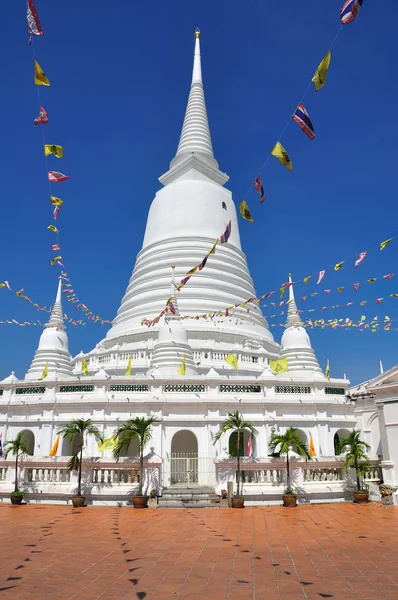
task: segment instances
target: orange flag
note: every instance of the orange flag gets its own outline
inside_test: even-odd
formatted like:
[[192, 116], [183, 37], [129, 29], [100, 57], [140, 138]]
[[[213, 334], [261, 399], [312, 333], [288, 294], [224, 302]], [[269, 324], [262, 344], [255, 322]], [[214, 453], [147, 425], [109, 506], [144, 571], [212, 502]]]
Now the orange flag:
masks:
[[57, 436], [57, 437], [51, 450], [49, 456], [56, 456], [57, 454], [59, 443], [60, 436]]
[[311, 457], [315, 457], [316, 455], [314, 444], [312, 436], [312, 434], [310, 434], [309, 449], [310, 455]]

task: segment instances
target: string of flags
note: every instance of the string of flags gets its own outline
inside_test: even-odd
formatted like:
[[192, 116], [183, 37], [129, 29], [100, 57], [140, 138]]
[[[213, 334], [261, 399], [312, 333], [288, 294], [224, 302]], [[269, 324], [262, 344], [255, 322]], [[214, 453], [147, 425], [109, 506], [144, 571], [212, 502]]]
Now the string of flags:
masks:
[[[218, 243], [223, 244], [227, 243], [230, 237], [232, 230], [232, 224], [230, 220], [221, 236], [215, 240], [210, 250], [206, 254], [202, 261], [189, 270], [177, 285], [175, 285], [175, 290], [179, 292], [188, 282], [197, 271], [202, 271], [206, 265], [210, 255], [215, 253]], [[176, 310], [173, 303], [175, 296], [171, 295], [167, 301], [164, 309], [153, 319], [144, 318], [141, 323], [141, 324], [149, 327], [157, 324], [164, 315], [168, 312], [175, 314]]]
[[[319, 91], [325, 86], [327, 79], [331, 62], [331, 48], [338, 36], [343, 25], [350, 23], [355, 20], [364, 0], [347, 0], [342, 7], [340, 11], [340, 15], [341, 25], [330, 47], [317, 68], [314, 75], [311, 80], [314, 86], [315, 92]], [[291, 119], [297, 123], [310, 140], [315, 140], [315, 130], [311, 119], [303, 101], [309, 90], [309, 85], [301, 100], [293, 112]], [[293, 167], [291, 158], [279, 139], [274, 146], [270, 154], [267, 158], [261, 170], [262, 171], [268, 162], [269, 156], [273, 156], [278, 159], [281, 165], [292, 171]], [[253, 184], [256, 190], [260, 195], [260, 202], [263, 203], [265, 199], [264, 189], [260, 174], [258, 174]], [[280, 137], [285, 133], [290, 121], [288, 122]]]

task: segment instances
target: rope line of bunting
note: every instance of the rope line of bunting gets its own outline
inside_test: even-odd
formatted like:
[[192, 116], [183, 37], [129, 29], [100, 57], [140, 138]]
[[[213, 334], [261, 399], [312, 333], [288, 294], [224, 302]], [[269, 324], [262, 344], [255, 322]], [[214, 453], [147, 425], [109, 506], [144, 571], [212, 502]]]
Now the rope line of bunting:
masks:
[[[34, 120], [34, 126], [43, 126], [48, 124], [49, 120], [48, 113], [42, 105], [39, 89], [42, 87], [50, 87], [50, 81], [36, 59], [33, 41], [33, 36], [43, 36], [44, 34], [33, 0], [27, 0], [27, 19], [29, 38], [29, 43], [32, 47], [34, 62], [34, 82], [36, 86], [38, 98], [39, 112], [38, 116]], [[99, 322], [103, 325], [112, 321], [104, 319], [91, 311], [78, 297], [76, 293], [73, 289], [68, 275], [62, 269], [66, 268], [63, 262], [63, 257], [61, 253], [61, 246], [59, 236], [59, 228], [52, 224], [46, 228], [56, 235], [56, 243], [51, 244], [51, 249], [55, 254], [50, 262], [51, 266], [57, 265], [62, 268], [59, 278], [63, 280], [62, 285], [69, 287], [62, 292], [69, 295], [66, 298], [68, 302], [78, 305], [77, 310], [81, 308], [87, 319], [95, 322]], [[41, 127], [50, 197], [50, 202], [53, 208], [52, 212], [54, 221], [58, 220], [64, 201], [52, 193], [52, 184], [65, 182], [70, 179], [70, 176], [58, 171], [55, 171], [49, 168], [48, 157], [52, 156], [58, 159], [64, 158], [64, 148], [60, 145], [46, 143], [43, 127]], [[26, 300], [32, 302], [24, 295], [22, 289], [20, 296]], [[74, 325], [80, 321], [71, 320]]]
[[[354, 21], [357, 16], [359, 11], [363, 4], [364, 0], [346, 0], [340, 11], [340, 17], [341, 23], [337, 32], [331, 43], [327, 52], [315, 72], [304, 93], [284, 128], [280, 134], [278, 140], [273, 147], [259, 171], [254, 181], [247, 190], [245, 197], [249, 194], [253, 186], [260, 196], [260, 203], [264, 203], [266, 198], [263, 183], [261, 179], [261, 175], [270, 157], [272, 156], [278, 159], [281, 165], [291, 172], [293, 168], [292, 162], [289, 155], [280, 141], [292, 121], [296, 122], [310, 140], [314, 140], [316, 136], [313, 124], [303, 102], [310, 88], [314, 85], [315, 92], [319, 91], [325, 86], [331, 62], [331, 49], [338, 37], [344, 25], [348, 24]], [[244, 198], [239, 207], [241, 216], [245, 219], [252, 222], [254, 221], [252, 217], [248, 206]]]

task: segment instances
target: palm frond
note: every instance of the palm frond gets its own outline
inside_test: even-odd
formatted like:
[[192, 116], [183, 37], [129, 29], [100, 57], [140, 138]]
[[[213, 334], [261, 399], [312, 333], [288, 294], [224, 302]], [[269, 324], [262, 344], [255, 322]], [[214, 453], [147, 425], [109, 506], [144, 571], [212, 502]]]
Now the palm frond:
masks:
[[25, 455], [29, 453], [27, 444], [25, 440], [23, 440], [23, 432], [19, 432], [14, 440], [11, 440], [5, 443], [3, 449], [3, 454], [5, 459], [12, 453], [14, 456], [19, 455]]
[[249, 422], [244, 420], [242, 416], [238, 410], [232, 413], [228, 413], [225, 419], [221, 424], [219, 431], [215, 434], [214, 438], [213, 443], [216, 443], [223, 435], [229, 431], [238, 431], [242, 432], [246, 430], [250, 431], [253, 436], [258, 435], [258, 432], [254, 426]]
[[268, 445], [270, 453], [274, 454], [277, 450], [280, 455], [286, 455], [288, 452], [290, 446], [303, 458], [307, 460], [311, 460], [310, 452], [308, 446], [300, 437], [300, 433], [298, 429], [294, 427], [290, 427], [284, 434], [278, 433], [274, 433], [271, 437]]
[[152, 424], [160, 422], [159, 418], [155, 415], [151, 415], [148, 417], [138, 417], [128, 420], [115, 431], [113, 435], [117, 437], [117, 441], [112, 455], [117, 462], [119, 460], [123, 452], [128, 450], [130, 443], [136, 438], [138, 441], [140, 452], [143, 452], [144, 448], [152, 438]]
[[71, 456], [67, 464], [67, 469], [70, 471], [78, 471], [79, 469], [80, 463], [80, 459], [78, 454], [74, 454], [76, 455]]

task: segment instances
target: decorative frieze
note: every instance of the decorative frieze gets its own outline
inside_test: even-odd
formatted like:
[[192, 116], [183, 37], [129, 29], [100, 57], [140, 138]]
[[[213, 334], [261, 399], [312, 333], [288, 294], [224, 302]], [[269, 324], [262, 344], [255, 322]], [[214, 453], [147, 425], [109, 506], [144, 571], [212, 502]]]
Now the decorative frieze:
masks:
[[44, 387], [39, 386], [41, 387], [17, 387], [15, 391], [16, 395], [37, 394], [44, 394], [46, 390], [47, 389], [43, 386]]
[[60, 393], [64, 393], [89, 392], [93, 392], [94, 390], [94, 385], [63, 385], [65, 386], [60, 386]]
[[261, 385], [229, 385], [221, 384], [219, 388], [220, 393], [261, 393]]
[[170, 384], [166, 384], [164, 388], [165, 393], [166, 392], [176, 392], [181, 393], [179, 392], [192, 393], [204, 393], [205, 391], [205, 385], [199, 384], [191, 384], [193, 385], [185, 384], [176, 385]]
[[345, 388], [331, 387], [326, 387], [325, 390], [325, 394], [330, 395], [345, 395], [346, 393], [346, 392]]
[[278, 394], [310, 394], [311, 392], [311, 387], [309, 386], [284, 385], [277, 385], [279, 386], [275, 386], [275, 393]]
[[110, 391], [113, 392], [148, 392], [149, 388], [148, 384], [134, 384], [124, 385], [112, 384], [114, 385], [110, 385]]

